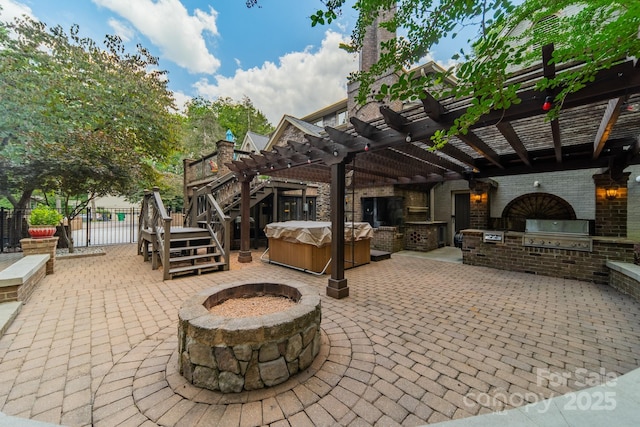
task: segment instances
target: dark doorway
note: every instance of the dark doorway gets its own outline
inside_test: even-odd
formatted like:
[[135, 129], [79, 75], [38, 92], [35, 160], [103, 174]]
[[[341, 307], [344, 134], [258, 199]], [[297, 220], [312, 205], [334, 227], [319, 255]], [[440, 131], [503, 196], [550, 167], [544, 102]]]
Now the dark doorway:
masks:
[[469, 193], [459, 193], [454, 195], [454, 216], [454, 232], [466, 229], [470, 227], [470, 197]]

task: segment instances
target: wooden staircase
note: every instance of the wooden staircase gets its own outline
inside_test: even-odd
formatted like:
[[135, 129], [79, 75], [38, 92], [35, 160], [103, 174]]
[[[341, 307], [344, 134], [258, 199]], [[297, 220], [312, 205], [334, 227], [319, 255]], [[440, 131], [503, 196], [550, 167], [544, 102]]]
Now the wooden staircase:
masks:
[[176, 227], [172, 227], [168, 260], [169, 264], [169, 274], [172, 279], [175, 275], [186, 274], [200, 274], [204, 272], [223, 270], [226, 264], [222, 259], [222, 254], [206, 229], [200, 228]]
[[[143, 255], [145, 261], [151, 260], [152, 268], [157, 269], [162, 266], [165, 281], [179, 275], [190, 274], [200, 274], [211, 271], [228, 270], [231, 244], [231, 222], [240, 216], [241, 188], [235, 176], [230, 173], [214, 180], [202, 188], [193, 187], [190, 201], [185, 214], [185, 224], [171, 224], [171, 217], [167, 215], [157, 187], [151, 192], [147, 191], [144, 197], [139, 221], [138, 238], [138, 254]], [[255, 206], [280, 188], [293, 189], [307, 188], [304, 184], [256, 180], [251, 183], [250, 198], [250, 207]]]
[[210, 195], [205, 201], [212, 204], [211, 208], [205, 208], [195, 221], [200, 226], [196, 227], [173, 226], [171, 217], [167, 215], [157, 189], [152, 192], [147, 192], [143, 201], [139, 223], [138, 254], [143, 255], [145, 261], [151, 260], [152, 269], [157, 269], [162, 266], [164, 279], [168, 280], [183, 274], [200, 274], [212, 271], [225, 270], [229, 269], [229, 218], [223, 214], [220, 208]]

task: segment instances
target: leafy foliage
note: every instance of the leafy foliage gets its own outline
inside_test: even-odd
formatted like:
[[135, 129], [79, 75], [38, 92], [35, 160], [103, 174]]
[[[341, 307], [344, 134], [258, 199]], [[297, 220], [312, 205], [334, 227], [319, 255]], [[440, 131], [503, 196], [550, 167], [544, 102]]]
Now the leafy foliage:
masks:
[[184, 112], [186, 117], [183, 124], [184, 138], [183, 151], [187, 157], [195, 158], [203, 156], [215, 151], [217, 141], [225, 139], [227, 130], [231, 130], [235, 137], [237, 142], [241, 143], [248, 131], [252, 131], [262, 135], [267, 135], [273, 131], [273, 127], [268, 121], [262, 112], [254, 107], [252, 101], [247, 97], [238, 102], [226, 97], [210, 101], [200, 98], [194, 98], [187, 105]]
[[46, 205], [39, 205], [31, 211], [29, 218], [29, 225], [50, 225], [55, 226], [59, 224], [63, 217], [59, 212], [52, 208]]
[[106, 194], [110, 192], [124, 194], [131, 190], [137, 180], [151, 177], [154, 172], [147, 166], [151, 160], [163, 158], [172, 152], [176, 144], [177, 126], [169, 108], [173, 106], [172, 94], [167, 90], [165, 73], [153, 69], [158, 61], [140, 46], [136, 54], [127, 54], [118, 36], [107, 36], [104, 50], [90, 39], [79, 37], [79, 28], [75, 25], [67, 35], [61, 27], [47, 28], [45, 24], [26, 19], [6, 25], [7, 35], [0, 40], [0, 73], [3, 77], [0, 83], [0, 136], [3, 142], [2, 150], [6, 163], [2, 173], [3, 191], [24, 189], [27, 181], [37, 188], [50, 189], [69, 194], [85, 193]]
[[[153, 165], [172, 153], [176, 146], [179, 128], [174, 114], [170, 110], [173, 106], [173, 97], [168, 89], [165, 72], [157, 70], [158, 60], [140, 45], [134, 54], [126, 53], [121, 40], [115, 36], [106, 36], [103, 49], [90, 39], [81, 37], [77, 26], [73, 26], [68, 34], [60, 27], [47, 28], [45, 24], [25, 18], [0, 25], [0, 122], [0, 194], [8, 198], [16, 208], [23, 208], [36, 189], [53, 192], [64, 198], [65, 215], [70, 219], [94, 197], [109, 194], [131, 194], [141, 182], [156, 182], [158, 176]], [[80, 194], [89, 194], [89, 199], [70, 212], [68, 200]]]

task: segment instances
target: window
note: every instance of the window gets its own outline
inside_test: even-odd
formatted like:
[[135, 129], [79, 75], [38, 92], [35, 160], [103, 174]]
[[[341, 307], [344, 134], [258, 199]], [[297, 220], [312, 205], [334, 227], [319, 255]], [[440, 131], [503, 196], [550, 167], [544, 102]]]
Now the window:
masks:
[[403, 201], [402, 197], [370, 197], [370, 198], [361, 198], [362, 210], [362, 215], [363, 221], [368, 222], [372, 227], [377, 228], [381, 226], [402, 226], [403, 210]]
[[347, 123], [348, 115], [347, 110], [344, 110], [337, 113], [337, 120], [336, 125], [340, 125], [345, 124]]

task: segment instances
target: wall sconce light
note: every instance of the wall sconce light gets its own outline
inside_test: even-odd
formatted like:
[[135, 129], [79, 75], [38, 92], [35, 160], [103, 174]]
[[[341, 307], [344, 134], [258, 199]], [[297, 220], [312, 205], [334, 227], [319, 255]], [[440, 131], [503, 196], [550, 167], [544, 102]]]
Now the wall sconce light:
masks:
[[540, 182], [538, 181], [534, 181], [533, 186], [533, 187], [538, 188], [536, 187], [540, 187]]
[[605, 194], [606, 198], [610, 200], [615, 199], [618, 195], [618, 186], [614, 185], [605, 188]]
[[482, 199], [482, 193], [475, 193], [473, 196], [475, 203], [481, 203]]

